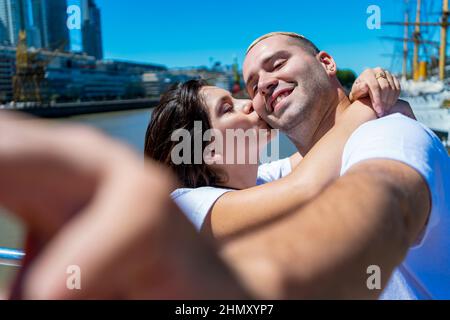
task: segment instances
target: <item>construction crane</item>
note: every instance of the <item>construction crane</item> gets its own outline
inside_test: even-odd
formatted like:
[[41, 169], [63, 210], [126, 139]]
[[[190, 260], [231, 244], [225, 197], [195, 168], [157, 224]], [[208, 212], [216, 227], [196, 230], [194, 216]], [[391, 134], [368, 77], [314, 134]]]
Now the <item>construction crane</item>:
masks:
[[13, 100], [16, 102], [33, 102], [42, 103], [41, 85], [45, 77], [45, 68], [37, 57], [39, 52], [29, 52], [26, 41], [26, 34], [24, 31], [20, 31], [19, 35], [19, 39], [16, 51], [16, 71], [13, 77]]
[[44, 55], [41, 49], [33, 51], [30, 51], [27, 45], [27, 36], [25, 31], [20, 31], [19, 35], [19, 39], [16, 51], [16, 71], [13, 77], [13, 100], [16, 102], [34, 102], [39, 104], [43, 104], [43, 96], [42, 91], [45, 78], [46, 67], [48, 66], [57, 55], [60, 50], [65, 47], [67, 41], [65, 41], [58, 49], [51, 53], [49, 52]]

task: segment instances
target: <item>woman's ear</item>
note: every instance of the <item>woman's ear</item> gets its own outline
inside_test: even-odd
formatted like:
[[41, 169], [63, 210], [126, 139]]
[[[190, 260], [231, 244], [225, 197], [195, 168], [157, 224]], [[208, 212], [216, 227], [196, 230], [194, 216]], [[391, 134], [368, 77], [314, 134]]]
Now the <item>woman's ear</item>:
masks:
[[204, 162], [208, 165], [218, 165], [225, 164], [224, 147], [223, 137], [220, 131], [216, 129], [210, 129], [205, 135], [209, 138], [206, 140], [211, 142], [204, 148], [203, 157]]
[[215, 148], [214, 143], [212, 143], [206, 147], [204, 151], [203, 157], [205, 164], [210, 165], [217, 165], [224, 164], [224, 158], [221, 153], [216, 152]]
[[336, 63], [332, 57], [326, 52], [325, 51], [321, 51], [317, 56], [317, 57], [319, 61], [324, 67], [326, 71], [329, 75], [334, 76], [337, 74], [337, 67]]

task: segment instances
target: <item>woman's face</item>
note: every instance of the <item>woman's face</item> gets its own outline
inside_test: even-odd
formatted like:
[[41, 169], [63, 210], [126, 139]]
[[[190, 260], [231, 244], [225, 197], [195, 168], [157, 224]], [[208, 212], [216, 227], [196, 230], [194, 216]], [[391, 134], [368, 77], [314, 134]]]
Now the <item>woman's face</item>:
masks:
[[[256, 139], [247, 139], [245, 146], [235, 142], [234, 152], [243, 152], [247, 157], [250, 152], [256, 152], [259, 157], [259, 153], [270, 141], [270, 135], [271, 129], [265, 121], [260, 118], [253, 108], [252, 100], [234, 99], [229, 91], [217, 87], [207, 86], [201, 89], [200, 93], [208, 109], [212, 127], [220, 132], [224, 140], [224, 158], [226, 155], [226, 151], [233, 133], [236, 135], [243, 132], [250, 137], [253, 133]], [[227, 135], [229, 138], [227, 141]]]

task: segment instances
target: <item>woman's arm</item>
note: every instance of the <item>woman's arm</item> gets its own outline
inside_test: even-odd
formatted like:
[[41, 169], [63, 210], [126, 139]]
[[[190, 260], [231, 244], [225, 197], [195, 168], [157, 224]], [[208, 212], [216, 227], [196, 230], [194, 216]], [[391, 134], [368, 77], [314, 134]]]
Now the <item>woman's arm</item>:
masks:
[[311, 150], [293, 171], [291, 174], [279, 180], [260, 186], [228, 193], [219, 198], [208, 215], [202, 228], [202, 232], [220, 241], [225, 241], [231, 237], [268, 223], [296, 210], [305, 204], [339, 176], [342, 152], [349, 137], [359, 126], [370, 120], [376, 119], [376, 115], [367, 99], [353, 103], [343, 114], [333, 129], [328, 132]]
[[303, 158], [301, 154], [298, 152], [296, 153], [289, 157], [290, 164], [293, 171], [300, 163]]

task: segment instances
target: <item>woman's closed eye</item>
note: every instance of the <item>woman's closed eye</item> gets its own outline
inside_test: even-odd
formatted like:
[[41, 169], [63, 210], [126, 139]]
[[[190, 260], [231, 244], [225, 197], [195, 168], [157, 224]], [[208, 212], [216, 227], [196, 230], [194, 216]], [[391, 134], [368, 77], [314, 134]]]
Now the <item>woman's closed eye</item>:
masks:
[[229, 103], [224, 103], [222, 106], [222, 114], [225, 114], [233, 111], [234, 109], [233, 105]]

